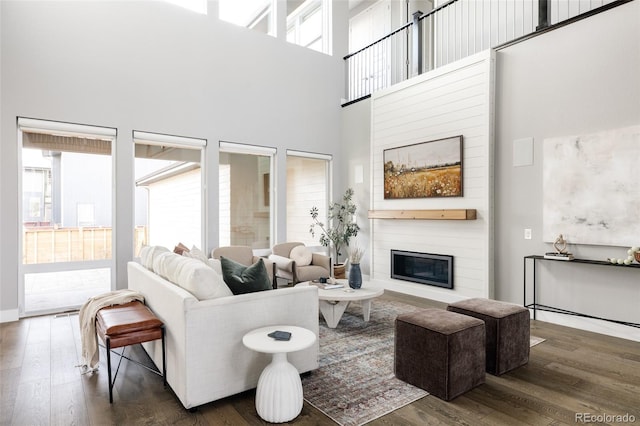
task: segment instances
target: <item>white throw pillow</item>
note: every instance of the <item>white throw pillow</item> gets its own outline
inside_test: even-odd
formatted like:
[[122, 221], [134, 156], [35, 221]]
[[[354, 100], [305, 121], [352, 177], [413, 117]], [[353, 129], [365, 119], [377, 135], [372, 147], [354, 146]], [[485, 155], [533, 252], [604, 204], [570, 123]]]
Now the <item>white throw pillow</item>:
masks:
[[292, 249], [290, 253], [290, 258], [296, 262], [296, 266], [306, 266], [311, 264], [312, 260], [312, 253], [310, 249], [305, 246], [301, 245], [302, 246], [297, 246]]
[[207, 258], [207, 264], [215, 271], [219, 274], [222, 275], [222, 270], [221, 263], [220, 259], [209, 258], [208, 260]]
[[166, 252], [160, 253], [154, 257], [153, 262], [153, 266], [152, 271], [163, 278], [168, 280], [175, 284], [175, 281], [169, 278], [169, 277], [174, 275], [174, 270], [177, 269], [178, 262], [182, 257], [182, 256], [172, 252], [168, 251]]
[[146, 268], [153, 271], [153, 264], [156, 256], [162, 253], [170, 252], [168, 248], [161, 246], [143, 246], [140, 251], [140, 263]]
[[228, 296], [232, 296], [233, 294], [224, 281], [221, 274], [219, 274], [210, 267], [204, 264], [198, 259], [181, 256], [171, 252], [158, 256], [154, 269], [156, 273], [171, 282], [183, 288], [191, 293], [199, 300], [205, 300]]
[[186, 251], [182, 253], [183, 256], [196, 259], [206, 264], [207, 262], [207, 257], [198, 247], [194, 246], [193, 246], [190, 251]]

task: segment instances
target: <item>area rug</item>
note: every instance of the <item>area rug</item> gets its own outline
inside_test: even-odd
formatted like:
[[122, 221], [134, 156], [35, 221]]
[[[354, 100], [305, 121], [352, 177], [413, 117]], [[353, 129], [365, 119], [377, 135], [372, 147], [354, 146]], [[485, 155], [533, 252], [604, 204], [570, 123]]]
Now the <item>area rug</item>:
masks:
[[362, 318], [362, 311], [358, 303], [352, 304], [347, 308], [336, 329], [329, 329], [323, 319], [320, 320], [320, 342], [319, 369], [312, 372], [302, 380], [305, 400], [339, 424], [345, 426], [356, 426], [364, 424], [428, 395], [426, 391], [396, 379], [393, 372], [394, 358], [394, 322], [397, 315], [419, 309], [410, 305], [398, 302], [377, 299], [372, 302], [370, 321], [365, 323]]

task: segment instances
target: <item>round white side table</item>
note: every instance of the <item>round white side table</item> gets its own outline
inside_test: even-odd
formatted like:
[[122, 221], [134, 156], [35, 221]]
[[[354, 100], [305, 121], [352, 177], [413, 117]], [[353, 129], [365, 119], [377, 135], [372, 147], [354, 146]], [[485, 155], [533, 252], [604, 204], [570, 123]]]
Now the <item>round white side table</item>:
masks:
[[[273, 423], [282, 423], [295, 419], [300, 413], [303, 406], [303, 393], [301, 379], [298, 371], [287, 359], [287, 353], [306, 349], [316, 341], [316, 337], [314, 333], [304, 328], [295, 326], [278, 325], [260, 328], [249, 332], [242, 339], [243, 343], [247, 348], [259, 352], [272, 354], [272, 362], [266, 366], [260, 376], [257, 387], [255, 404], [258, 415], [266, 421]], [[291, 332], [291, 337], [290, 341], [277, 341], [267, 335], [275, 330]]]

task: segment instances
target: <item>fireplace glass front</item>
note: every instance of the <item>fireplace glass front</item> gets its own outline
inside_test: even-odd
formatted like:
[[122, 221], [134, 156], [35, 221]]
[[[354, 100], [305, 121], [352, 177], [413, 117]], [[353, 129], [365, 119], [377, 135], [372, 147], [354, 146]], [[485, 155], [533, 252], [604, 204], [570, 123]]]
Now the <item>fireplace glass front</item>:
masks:
[[453, 289], [453, 256], [395, 250], [391, 250], [391, 278], [435, 286], [449, 289]]

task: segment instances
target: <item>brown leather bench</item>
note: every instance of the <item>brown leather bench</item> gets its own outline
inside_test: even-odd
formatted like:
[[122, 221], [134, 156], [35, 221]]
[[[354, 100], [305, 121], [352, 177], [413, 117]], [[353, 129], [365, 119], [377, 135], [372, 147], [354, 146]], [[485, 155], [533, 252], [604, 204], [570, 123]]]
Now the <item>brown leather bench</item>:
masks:
[[[123, 357], [124, 358], [136, 363], [163, 377], [163, 382], [166, 387], [165, 336], [163, 323], [151, 312], [149, 308], [139, 301], [135, 301], [124, 304], [106, 307], [99, 310], [96, 316], [96, 332], [106, 346], [109, 381], [109, 399], [111, 404], [113, 400], [112, 389]], [[162, 357], [163, 361], [162, 372], [152, 369], [124, 355], [124, 348], [120, 355], [120, 359], [113, 380], [111, 370], [111, 349], [152, 341], [162, 338]]]

